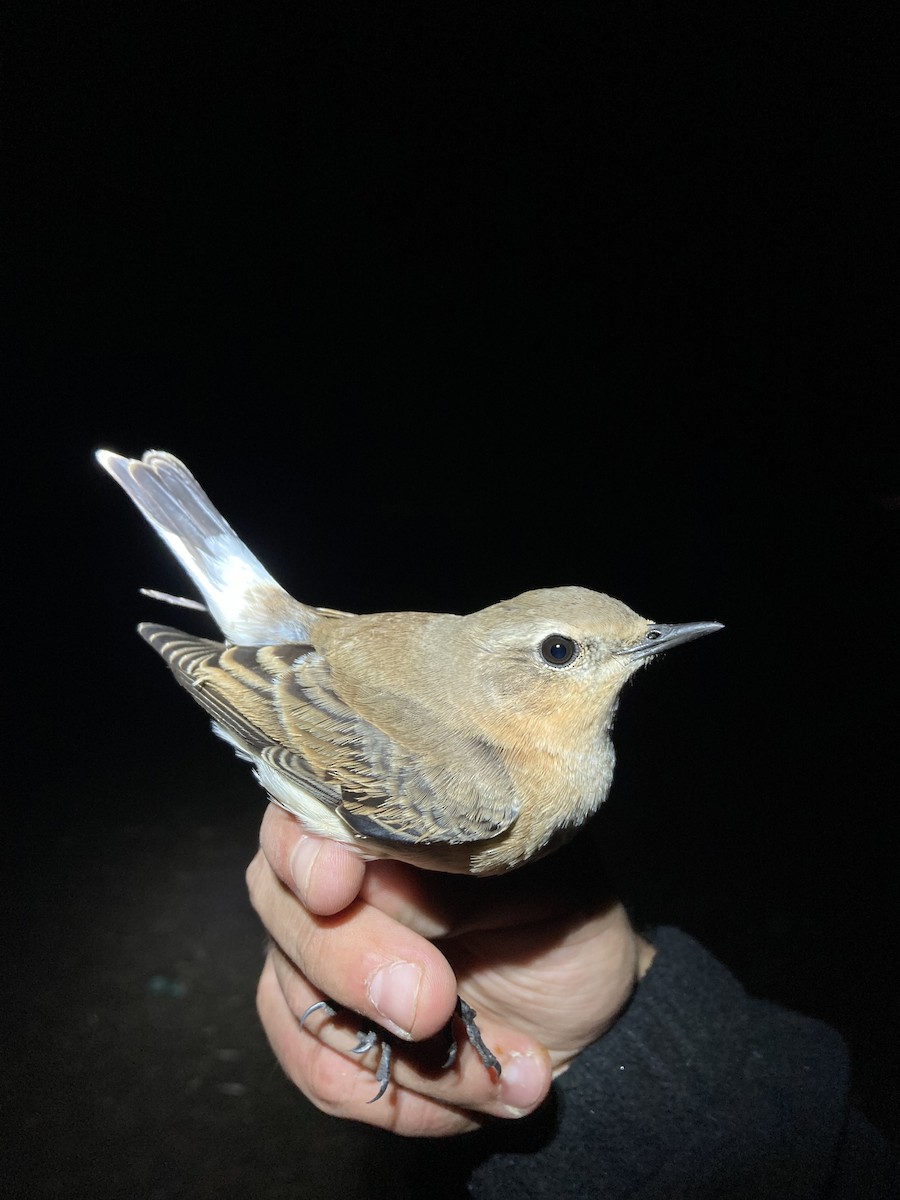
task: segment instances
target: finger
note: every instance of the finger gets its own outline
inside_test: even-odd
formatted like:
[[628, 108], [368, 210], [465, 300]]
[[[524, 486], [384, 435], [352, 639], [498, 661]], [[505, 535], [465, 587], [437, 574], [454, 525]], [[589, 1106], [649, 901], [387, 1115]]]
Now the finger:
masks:
[[353, 1009], [405, 1039], [416, 1040], [431, 1036], [446, 1024], [455, 1006], [457, 987], [454, 974], [443, 954], [430, 942], [366, 903], [356, 900], [336, 916], [312, 915], [276, 876], [261, 850], [248, 868], [247, 881], [251, 900], [269, 934], [282, 950], [321, 991], [342, 1006]]
[[[548, 1054], [526, 1036], [502, 1029], [488, 1016], [481, 1029], [497, 1050], [502, 1067], [500, 1078], [488, 1071], [463, 1034], [458, 1030], [458, 1055], [452, 1067], [445, 1067], [450, 1043], [445, 1031], [427, 1044], [411, 1047], [404, 1045], [394, 1046], [389, 1092], [409, 1093], [466, 1114], [466, 1128], [480, 1115], [509, 1118], [523, 1115], [543, 1101], [551, 1082], [551, 1067]], [[330, 1050], [356, 1062], [368, 1074], [368, 1092], [363, 1088], [364, 1104], [371, 1104], [378, 1090], [374, 1075], [380, 1059], [379, 1045], [362, 1055], [356, 1054], [358, 1026], [340, 1017], [321, 1012], [307, 1018], [303, 1028]], [[270, 960], [289, 1010], [300, 1018], [319, 995], [276, 947], [271, 948]], [[452, 1123], [457, 1131], [462, 1127], [457, 1119]], [[360, 1100], [355, 1091], [351, 1103]]]
[[365, 862], [350, 846], [308, 834], [297, 819], [275, 804], [269, 804], [263, 818], [260, 833], [260, 845], [278, 878], [295, 892], [311, 912], [323, 915], [331, 915], [340, 911], [357, 896], [365, 871]]

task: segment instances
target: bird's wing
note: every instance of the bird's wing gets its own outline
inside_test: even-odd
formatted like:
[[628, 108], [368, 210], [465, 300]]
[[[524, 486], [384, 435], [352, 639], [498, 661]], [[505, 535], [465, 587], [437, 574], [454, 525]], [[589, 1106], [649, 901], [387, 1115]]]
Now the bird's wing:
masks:
[[279, 679], [279, 701], [289, 745], [301, 745], [305, 756], [342, 788], [341, 815], [359, 835], [397, 842], [459, 844], [493, 838], [509, 827], [517, 817], [520, 806], [511, 776], [498, 753], [483, 740], [452, 727], [440, 715], [407, 696], [399, 699], [386, 695], [362, 714], [343, 700], [335, 687], [327, 661], [319, 654], [309, 654]]
[[166, 661], [181, 684], [247, 754], [260, 760], [336, 809], [358, 836], [402, 844], [444, 843], [459, 844], [490, 839], [509, 827], [519, 812], [518, 798], [505, 764], [486, 743], [446, 728], [434, 714], [416, 710], [414, 701], [404, 701], [403, 729], [384, 730], [344, 703], [332, 687], [328, 666], [310, 645], [226, 646], [163, 626], [142, 624], [139, 631]]

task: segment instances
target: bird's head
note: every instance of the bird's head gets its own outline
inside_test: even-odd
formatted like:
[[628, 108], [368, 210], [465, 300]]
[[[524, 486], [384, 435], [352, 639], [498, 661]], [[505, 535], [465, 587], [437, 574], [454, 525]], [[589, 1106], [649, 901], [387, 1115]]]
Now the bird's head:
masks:
[[466, 636], [474, 645], [472, 682], [480, 702], [476, 707], [490, 721], [527, 723], [540, 741], [542, 729], [555, 745], [610, 727], [622, 686], [636, 670], [662, 651], [722, 628], [717, 622], [666, 624], [652, 622], [613, 597], [577, 586], [534, 590], [492, 606], [463, 619]]

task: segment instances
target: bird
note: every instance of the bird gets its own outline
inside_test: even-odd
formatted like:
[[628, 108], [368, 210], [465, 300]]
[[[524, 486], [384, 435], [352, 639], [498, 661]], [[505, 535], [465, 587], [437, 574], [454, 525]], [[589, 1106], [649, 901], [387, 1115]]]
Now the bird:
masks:
[[[176, 605], [209, 611], [225, 640], [210, 640], [158, 623], [141, 623], [137, 630], [211, 719], [214, 731], [248, 761], [269, 798], [295, 816], [311, 833], [348, 844], [365, 859], [392, 858], [429, 870], [489, 877], [515, 869], [564, 845], [597, 810], [609, 793], [616, 759], [611, 734], [622, 688], [634, 673], [662, 652], [724, 628], [720, 622], [661, 623], [646, 619], [612, 596], [575, 585], [538, 588], [466, 615], [426, 612], [353, 613], [299, 602], [281, 587], [221, 515], [185, 465], [168, 451], [147, 450], [139, 460], [98, 449], [96, 460], [115, 479], [173, 553], [201, 595], [203, 603], [146, 589], [146, 594]], [[483, 1062], [499, 1075], [500, 1063], [480, 1038], [473, 1010], [460, 999], [456, 1010]], [[391, 1076], [386, 1038], [378, 1075], [381, 1096]], [[360, 1036], [360, 1052], [374, 1043], [372, 1032]]]

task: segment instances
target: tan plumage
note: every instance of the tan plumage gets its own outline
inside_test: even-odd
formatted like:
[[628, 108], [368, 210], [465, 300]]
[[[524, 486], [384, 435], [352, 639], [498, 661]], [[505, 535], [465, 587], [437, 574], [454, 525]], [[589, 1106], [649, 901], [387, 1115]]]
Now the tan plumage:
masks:
[[609, 736], [621, 686], [634, 671], [656, 652], [721, 627], [715, 623], [656, 625], [611, 597], [574, 586], [536, 590], [467, 616], [424, 613], [351, 614], [300, 604], [282, 590], [221, 517], [185, 467], [171, 455], [152, 451], [133, 461], [100, 450], [97, 458], [126, 491], [182, 562], [229, 641], [225, 645], [154, 624], [139, 627], [144, 638], [161, 654], [182, 684], [213, 719], [216, 730], [250, 761], [268, 794], [317, 833], [352, 844], [367, 857], [389, 856], [434, 869], [484, 875], [510, 870], [566, 841], [601, 804], [609, 789], [615, 758]]

